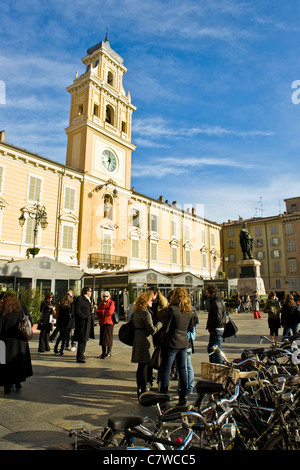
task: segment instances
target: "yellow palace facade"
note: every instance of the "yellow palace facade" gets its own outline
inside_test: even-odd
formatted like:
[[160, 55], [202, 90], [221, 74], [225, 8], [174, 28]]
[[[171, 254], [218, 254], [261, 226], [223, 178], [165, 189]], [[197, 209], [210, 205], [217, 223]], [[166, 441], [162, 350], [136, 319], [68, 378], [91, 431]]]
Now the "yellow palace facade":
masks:
[[130, 94], [125, 92], [122, 81], [126, 70], [121, 57], [111, 48], [107, 39], [88, 50], [82, 61], [85, 67], [84, 73], [76, 77], [67, 90], [71, 97], [69, 124], [66, 130], [68, 139], [65, 165], [56, 162], [7, 143], [4, 130], [0, 135], [0, 262], [20, 261], [32, 257], [47, 257], [68, 266], [81, 269], [94, 282], [103, 275], [144, 271], [160, 274], [175, 276], [187, 272], [198, 279], [218, 279], [222, 269], [220, 239], [221, 226], [202, 217], [197, 212], [197, 208], [183, 210], [174, 202], [164, 201], [162, 195], [156, 200], [136, 192], [131, 186], [131, 160], [135, 147], [131, 140], [132, 117], [136, 107], [132, 104]]

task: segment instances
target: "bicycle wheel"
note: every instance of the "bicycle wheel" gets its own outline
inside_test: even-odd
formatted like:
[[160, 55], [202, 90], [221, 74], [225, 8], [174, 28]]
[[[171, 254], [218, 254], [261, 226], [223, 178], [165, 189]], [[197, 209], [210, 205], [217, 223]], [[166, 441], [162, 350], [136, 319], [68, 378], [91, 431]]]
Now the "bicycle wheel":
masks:
[[262, 450], [299, 450], [300, 448], [300, 442], [298, 442], [292, 437], [294, 436], [287, 436], [283, 434], [285, 433], [280, 433], [270, 438], [270, 439], [264, 446]]

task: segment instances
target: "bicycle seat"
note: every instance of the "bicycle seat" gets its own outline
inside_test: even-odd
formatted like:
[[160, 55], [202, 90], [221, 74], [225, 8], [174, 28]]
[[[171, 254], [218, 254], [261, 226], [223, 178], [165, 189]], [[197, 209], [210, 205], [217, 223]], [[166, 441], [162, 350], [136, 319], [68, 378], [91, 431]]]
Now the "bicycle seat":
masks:
[[264, 352], [264, 348], [256, 348], [254, 349], [245, 349], [242, 353], [241, 358], [244, 359], [250, 358], [256, 355], [258, 355], [260, 358]]
[[165, 403], [172, 400], [171, 396], [167, 394], [155, 392], [146, 392], [142, 394], [141, 394], [139, 398], [139, 402], [142, 406], [147, 407], [152, 406], [158, 404]]
[[203, 380], [199, 380], [196, 384], [196, 392], [199, 394], [208, 393], [217, 393], [223, 391], [224, 391], [225, 388], [223, 384], [216, 382]]
[[113, 430], [121, 430], [131, 428], [139, 425], [143, 423], [145, 418], [144, 417], [136, 416], [127, 416], [121, 417], [123, 416], [112, 415], [112, 416], [108, 418], [108, 422], [107, 423], [108, 427], [112, 429]]

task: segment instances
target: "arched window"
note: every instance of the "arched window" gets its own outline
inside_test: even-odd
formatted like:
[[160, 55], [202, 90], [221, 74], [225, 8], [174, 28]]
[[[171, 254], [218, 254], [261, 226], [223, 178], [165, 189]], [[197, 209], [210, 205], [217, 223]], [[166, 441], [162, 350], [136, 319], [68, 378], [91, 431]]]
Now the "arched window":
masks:
[[111, 220], [113, 219], [113, 197], [109, 194], [105, 194], [104, 197], [104, 214], [103, 212], [104, 218], [107, 218]]
[[113, 86], [114, 78], [113, 73], [110, 71], [108, 71], [107, 76], [107, 83], [111, 86]]
[[106, 117], [105, 121], [110, 124], [113, 125], [114, 125], [114, 110], [112, 106], [108, 105], [106, 107]]

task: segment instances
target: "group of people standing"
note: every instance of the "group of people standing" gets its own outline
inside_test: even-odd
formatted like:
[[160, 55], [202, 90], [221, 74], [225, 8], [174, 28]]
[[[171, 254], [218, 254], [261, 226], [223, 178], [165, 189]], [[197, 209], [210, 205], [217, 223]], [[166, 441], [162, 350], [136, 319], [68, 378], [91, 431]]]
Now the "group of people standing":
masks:
[[278, 343], [278, 336], [280, 327], [283, 327], [283, 339], [286, 338], [292, 334], [295, 335], [298, 333], [298, 329], [300, 321], [300, 312], [299, 305], [295, 299], [293, 293], [286, 293], [283, 304], [281, 306], [275, 291], [271, 291], [268, 296], [268, 298], [264, 307], [264, 312], [268, 314], [268, 323], [270, 331], [270, 337], [273, 342]]
[[136, 373], [137, 391], [138, 396], [146, 391], [149, 377], [152, 373], [150, 362], [155, 346], [160, 341], [162, 363], [157, 373], [160, 393], [167, 393], [169, 385], [171, 369], [175, 360], [179, 379], [178, 389], [179, 395], [179, 404], [185, 404], [189, 386], [193, 385], [193, 376], [188, 378], [187, 356], [189, 347], [189, 341], [188, 332], [193, 332], [197, 323], [197, 316], [192, 307], [190, 298], [186, 289], [181, 286], [172, 290], [166, 300], [156, 288], [152, 288], [139, 295], [133, 307], [133, 320], [135, 332], [131, 361], [138, 364]]
[[[65, 295], [59, 303], [55, 305], [54, 297], [54, 293], [46, 293], [45, 298], [42, 302], [40, 308], [41, 315], [38, 324], [38, 329], [40, 330], [38, 351], [44, 353], [42, 352], [50, 351], [50, 347], [49, 342], [52, 335], [50, 336], [53, 327], [54, 317], [56, 320], [56, 328], [55, 333], [59, 333], [56, 340], [54, 350], [55, 354], [63, 355], [65, 346], [68, 347], [71, 339], [73, 345], [74, 343], [71, 337], [71, 333], [75, 326], [74, 307], [74, 294], [72, 290], [68, 290]], [[58, 349], [60, 344], [60, 351]]]
[[[56, 321], [56, 329], [58, 336], [54, 348], [54, 353], [62, 355], [65, 347], [68, 347], [71, 341], [71, 350], [75, 350], [75, 343], [77, 343], [77, 348], [76, 361], [84, 364], [86, 360], [85, 356], [86, 344], [90, 338], [95, 338], [94, 331], [94, 319], [92, 313], [92, 289], [89, 287], [84, 287], [80, 295], [76, 299], [72, 290], [69, 290], [60, 302], [55, 305], [53, 293], [47, 293], [41, 305], [41, 315], [38, 327], [40, 331], [38, 352], [43, 352], [50, 351], [50, 336], [53, 326], [53, 318], [55, 315]], [[115, 305], [110, 296], [109, 292], [105, 292], [101, 301], [96, 311], [99, 321], [100, 327], [100, 338], [99, 343], [102, 347], [101, 359], [110, 357], [113, 341], [113, 315], [115, 311]]]

